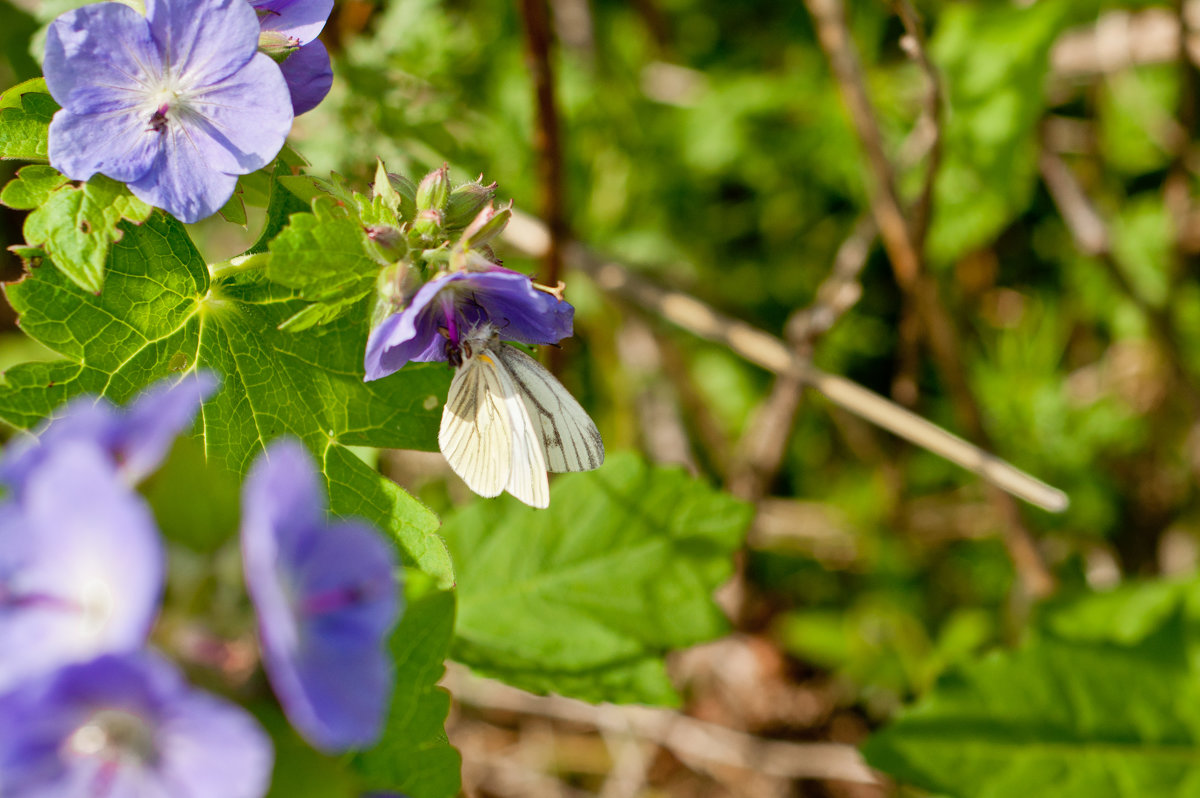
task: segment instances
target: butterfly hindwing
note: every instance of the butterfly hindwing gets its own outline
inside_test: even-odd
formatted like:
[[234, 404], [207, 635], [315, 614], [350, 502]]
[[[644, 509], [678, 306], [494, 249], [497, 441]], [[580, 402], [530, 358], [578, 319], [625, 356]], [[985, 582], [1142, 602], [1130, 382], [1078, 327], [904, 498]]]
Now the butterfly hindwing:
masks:
[[593, 421], [579, 404], [553, 375], [527, 354], [511, 346], [500, 344], [497, 348], [497, 354], [516, 383], [530, 417], [538, 427], [548, 469], [554, 472], [586, 471], [598, 468], [604, 461], [603, 442]]

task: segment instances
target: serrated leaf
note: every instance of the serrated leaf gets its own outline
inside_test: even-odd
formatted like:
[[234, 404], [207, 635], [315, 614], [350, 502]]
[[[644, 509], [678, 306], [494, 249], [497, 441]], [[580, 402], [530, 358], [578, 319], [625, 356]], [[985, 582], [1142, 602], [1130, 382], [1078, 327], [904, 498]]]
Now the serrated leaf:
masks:
[[1049, 639], [1035, 640], [1016, 651], [996, 653], [942, 681], [930, 695], [868, 740], [863, 749], [869, 763], [903, 782], [961, 798], [1055, 795], [1059, 798], [1094, 798], [1098, 796], [1200, 796], [1200, 703], [1195, 674], [1187, 667], [1178, 624], [1170, 624], [1135, 647], [1078, 644]]
[[[549, 510], [534, 510], [511, 499], [478, 501], [447, 519], [443, 531], [457, 567], [460, 617], [453, 656], [475, 669], [521, 687], [543, 692], [550, 690], [595, 700], [606, 697], [662, 703], [662, 687], [646, 677], [644, 661], [664, 652], [714, 638], [726, 631], [726, 621], [712, 599], [712, 592], [732, 573], [731, 554], [740, 545], [752, 508], [672, 468], [650, 467], [633, 455], [617, 455], [597, 471], [563, 476], [553, 484]], [[607, 697], [606, 681], [621, 687]], [[610, 679], [612, 669], [624, 672], [620, 679]], [[647, 694], [632, 694], [641, 684]]]
[[59, 106], [47, 92], [44, 78], [35, 78], [8, 89], [0, 97], [0, 159], [14, 159], [44, 162], [48, 160], [48, 126]]
[[[29, 214], [22, 230], [28, 243], [42, 248], [60, 270], [84, 290], [97, 293], [103, 288], [105, 264], [112, 244], [121, 239], [123, 232], [119, 224], [124, 220], [137, 224], [145, 221], [154, 210], [151, 206], [131, 195], [123, 185], [101, 175], [97, 175], [80, 187], [61, 187], [49, 194], [43, 203]], [[30, 188], [30, 193], [40, 191], [44, 185], [44, 174], [38, 173], [33, 177], [37, 184]]]
[[124, 238], [113, 246], [105, 289], [99, 297], [82, 290], [45, 265], [5, 290], [25, 332], [63, 356], [63, 361], [19, 365], [7, 371], [0, 385], [0, 419], [27, 428], [68, 397], [84, 393], [102, 394], [122, 403], [154, 380], [185, 369], [211, 369], [223, 379], [222, 389], [203, 408], [200, 426], [207, 455], [241, 475], [264, 444], [285, 433], [302, 439], [323, 463], [334, 513], [361, 516], [393, 534], [406, 560], [450, 583], [449, 558], [436, 534], [437, 519], [429, 510], [358, 459], [346, 446], [435, 448], [440, 406], [450, 374], [443, 366], [409, 368], [399, 377], [364, 384], [361, 376], [366, 332], [362, 324], [348, 320], [323, 327], [320, 334], [284, 334], [275, 326], [296, 311], [299, 304], [251, 273], [239, 273], [214, 281], [180, 223], [157, 213], [140, 227], [126, 225]]
[[296, 215], [291, 222], [270, 244], [271, 259], [266, 268], [268, 279], [293, 289], [305, 300], [321, 302], [353, 300], [362, 297], [373, 288], [377, 274], [384, 264], [375, 259], [367, 248], [368, 240], [357, 217], [328, 197], [313, 201], [311, 214]]
[[32, 165], [21, 168], [17, 173], [17, 177], [6, 184], [0, 194], [0, 203], [17, 210], [33, 210], [46, 202], [54, 191], [71, 181], [55, 169], [47, 165]]
[[371, 789], [399, 792], [411, 798], [452, 798], [459, 793], [461, 758], [445, 737], [444, 724], [450, 705], [450, 695], [437, 684], [444, 672], [444, 662], [454, 629], [455, 602], [454, 593], [429, 589], [417, 575], [406, 582], [407, 607], [404, 616], [391, 637], [390, 648], [396, 670], [395, 685], [383, 736], [376, 746], [355, 756], [353, 764]]

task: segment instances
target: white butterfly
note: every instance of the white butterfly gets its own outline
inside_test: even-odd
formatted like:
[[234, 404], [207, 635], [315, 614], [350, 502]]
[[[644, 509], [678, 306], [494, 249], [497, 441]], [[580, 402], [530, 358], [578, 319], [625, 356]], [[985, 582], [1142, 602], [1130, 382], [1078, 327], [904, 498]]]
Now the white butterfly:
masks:
[[528, 505], [542, 509], [549, 505], [548, 472], [587, 471], [601, 466], [604, 458], [603, 443], [594, 422], [554, 376], [521, 350], [500, 341], [495, 326], [485, 324], [464, 337], [460, 349], [449, 352], [457, 366], [439, 428], [439, 446], [451, 467], [475, 493], [489, 498], [506, 491]]

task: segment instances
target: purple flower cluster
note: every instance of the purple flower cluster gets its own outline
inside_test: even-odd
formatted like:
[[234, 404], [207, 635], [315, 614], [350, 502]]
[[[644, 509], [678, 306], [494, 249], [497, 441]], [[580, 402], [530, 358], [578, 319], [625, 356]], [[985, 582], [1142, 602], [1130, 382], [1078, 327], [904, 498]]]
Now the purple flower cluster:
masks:
[[[190, 687], [174, 665], [147, 646], [166, 578], [164, 547], [152, 514], [132, 484], [154, 471], [179, 432], [190, 426], [203, 401], [216, 389], [216, 379], [204, 374], [154, 386], [124, 410], [88, 397], [69, 403], [32, 438], [15, 442], [0, 457], [0, 482], [8, 491], [0, 506], [0, 794], [8, 798], [132, 798], [185, 795], [197, 798], [260, 798], [269, 785], [273, 756], [270, 740], [249, 714], [232, 703]], [[245, 481], [242, 537], [247, 585], [256, 608], [265, 669], [286, 714], [311, 744], [330, 752], [368, 744], [378, 737], [392, 679], [383, 642], [401, 610], [395, 556], [373, 529], [353, 522], [326, 523], [317, 473], [303, 446], [286, 440], [269, 447]]]
[[49, 134], [49, 162], [72, 180], [86, 180], [98, 173], [126, 183], [135, 196], [190, 223], [215, 213], [232, 195], [238, 177], [266, 166], [280, 150], [296, 115], [313, 107], [327, 94], [332, 78], [328, 55], [316, 39], [333, 4], [328, 0], [185, 0], [146, 0], [146, 16], [121, 3], [105, 2], [65, 12], [52, 23], [47, 34], [44, 70], [49, 92], [62, 107], [52, 121]]

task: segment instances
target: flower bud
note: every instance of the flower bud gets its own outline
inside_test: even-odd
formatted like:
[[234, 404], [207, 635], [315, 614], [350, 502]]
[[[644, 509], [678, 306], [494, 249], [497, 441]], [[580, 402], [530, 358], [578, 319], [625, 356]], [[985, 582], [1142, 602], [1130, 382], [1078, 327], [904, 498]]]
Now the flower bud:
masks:
[[443, 217], [441, 212], [436, 210], [426, 210], [418, 212], [417, 216], [412, 225], [412, 230], [425, 239], [435, 239], [442, 230], [443, 222]]
[[384, 224], [375, 224], [364, 228], [367, 236], [379, 249], [380, 253], [386, 261], [393, 263], [399, 260], [407, 251], [407, 244], [400, 230], [392, 226]]
[[265, 54], [277, 63], [281, 63], [300, 48], [299, 40], [281, 31], [269, 30], [260, 31], [259, 42], [259, 51]]
[[494, 197], [496, 183], [485, 186], [481, 182], [482, 176], [479, 180], [461, 184], [453, 189], [450, 194], [445, 215], [445, 225], [447, 229], [454, 230], [464, 227], [475, 218], [478, 214]]
[[388, 173], [388, 180], [392, 187], [399, 195], [401, 200], [400, 207], [400, 214], [403, 219], [412, 220], [416, 215], [416, 206], [415, 201], [416, 187], [412, 181], [406, 177], [393, 173]]
[[448, 203], [450, 191], [450, 183], [447, 165], [443, 165], [440, 169], [431, 172], [423, 178], [416, 190], [416, 205], [418, 216], [427, 211], [436, 211], [439, 215], [444, 212]]
[[410, 302], [420, 287], [419, 271], [407, 261], [400, 261], [381, 270], [376, 281], [376, 288], [371, 317], [371, 325], [372, 329], [388, 317], [403, 310]]
[[474, 219], [463, 232], [461, 239], [461, 245], [468, 250], [479, 247], [484, 246], [503, 231], [512, 215], [511, 201], [508, 206], [496, 210], [490, 203], [480, 211]]

